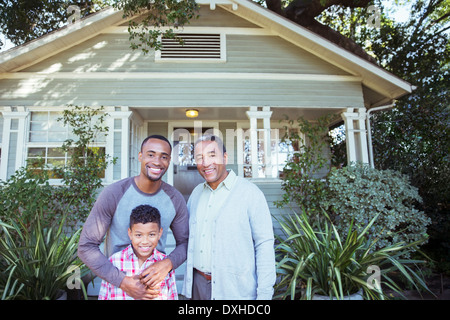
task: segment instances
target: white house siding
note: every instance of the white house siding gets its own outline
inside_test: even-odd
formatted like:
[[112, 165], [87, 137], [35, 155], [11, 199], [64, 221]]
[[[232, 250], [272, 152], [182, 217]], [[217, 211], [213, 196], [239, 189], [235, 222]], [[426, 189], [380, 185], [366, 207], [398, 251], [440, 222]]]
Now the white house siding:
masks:
[[[21, 71], [26, 72], [156, 72], [233, 72], [244, 73], [251, 72], [316, 74], [347, 75], [344, 71], [328, 63], [282, 39], [277, 36], [263, 35], [249, 35], [227, 34], [226, 39], [226, 63], [168, 63], [155, 62], [153, 51], [146, 55], [138, 50], [134, 51], [129, 48], [128, 34], [111, 33], [113, 34], [102, 34]], [[230, 29], [221, 29], [205, 28], [204, 33], [226, 32]], [[235, 32], [246, 32], [241, 29]], [[203, 33], [199, 29], [197, 33]]]
[[244, 107], [254, 105], [268, 105], [274, 107], [283, 106], [310, 108], [342, 108], [363, 103], [362, 98], [361, 85], [356, 82], [347, 82], [287, 80], [259, 80], [181, 79], [131, 79], [121, 80], [112, 75], [105, 79], [56, 79], [49, 76], [44, 79], [6, 80], [0, 80], [0, 88], [1, 104], [6, 105], [35, 106], [46, 107], [59, 106], [69, 104], [95, 106], [118, 106], [123, 105], [131, 107], [198, 107], [202, 106], [211, 107], [234, 106]]

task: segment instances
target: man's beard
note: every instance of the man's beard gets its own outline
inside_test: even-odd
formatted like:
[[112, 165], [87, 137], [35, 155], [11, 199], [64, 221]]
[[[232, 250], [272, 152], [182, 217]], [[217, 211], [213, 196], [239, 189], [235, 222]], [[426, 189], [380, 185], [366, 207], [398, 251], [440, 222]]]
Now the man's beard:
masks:
[[152, 177], [150, 173], [148, 172], [150, 171], [149, 167], [146, 167], [147, 171], [146, 172], [146, 177], [151, 181], [155, 182], [161, 180], [166, 171], [166, 169], [162, 169], [161, 172], [158, 177]]

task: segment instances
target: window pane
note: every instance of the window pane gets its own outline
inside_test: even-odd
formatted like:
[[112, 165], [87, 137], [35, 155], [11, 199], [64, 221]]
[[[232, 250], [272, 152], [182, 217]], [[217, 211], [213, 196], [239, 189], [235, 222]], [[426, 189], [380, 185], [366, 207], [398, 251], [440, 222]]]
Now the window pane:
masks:
[[41, 132], [37, 131], [35, 132], [30, 132], [29, 139], [30, 142], [47, 142], [47, 132]]
[[48, 122], [46, 121], [32, 121], [30, 124], [30, 131], [46, 131], [48, 128]]
[[48, 112], [32, 112], [31, 115], [31, 121], [48, 121]]
[[28, 157], [34, 157], [32, 158], [41, 157], [45, 157], [45, 148], [29, 148], [28, 151]]
[[60, 157], [64, 158], [65, 156], [65, 155], [64, 151], [60, 148], [48, 148], [48, 157]]
[[50, 166], [57, 167], [64, 166], [65, 164], [65, 159], [63, 158], [48, 158], [47, 160], [47, 164], [52, 165]]
[[48, 137], [48, 142], [62, 142], [66, 140], [66, 135], [65, 133], [57, 132], [49, 132]]

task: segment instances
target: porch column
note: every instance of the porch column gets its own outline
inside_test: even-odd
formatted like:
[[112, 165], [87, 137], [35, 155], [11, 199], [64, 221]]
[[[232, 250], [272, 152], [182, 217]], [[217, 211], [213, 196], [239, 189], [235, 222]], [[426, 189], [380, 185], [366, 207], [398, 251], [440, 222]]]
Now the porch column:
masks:
[[25, 165], [26, 153], [25, 144], [27, 128], [26, 129], [27, 119], [29, 112], [23, 107], [5, 107], [3, 113], [2, 111], [4, 121], [3, 123], [2, 146], [2, 152], [1, 156], [2, 158], [0, 172], [0, 179], [7, 180], [16, 170]]
[[341, 114], [345, 124], [346, 141], [347, 155], [348, 165], [355, 162], [369, 163], [368, 147], [367, 140], [367, 132], [365, 124], [366, 114], [365, 108], [349, 108]]
[[[272, 177], [271, 150], [270, 139], [270, 120], [272, 113], [270, 110], [270, 107], [266, 106], [261, 108], [255, 107], [257, 106], [252, 106], [246, 113], [250, 121], [250, 136], [252, 163], [252, 177], [254, 178], [258, 177], [258, 131], [263, 132], [263, 145], [265, 172], [265, 177]], [[258, 130], [258, 119], [263, 119], [263, 130]]]
[[112, 155], [118, 159], [115, 165], [111, 166], [107, 173], [106, 181], [119, 180], [129, 176], [130, 160], [130, 119], [132, 115], [132, 111], [129, 111], [128, 107], [115, 107], [114, 110], [106, 110], [110, 115], [108, 126], [111, 128], [107, 139], [107, 153]]

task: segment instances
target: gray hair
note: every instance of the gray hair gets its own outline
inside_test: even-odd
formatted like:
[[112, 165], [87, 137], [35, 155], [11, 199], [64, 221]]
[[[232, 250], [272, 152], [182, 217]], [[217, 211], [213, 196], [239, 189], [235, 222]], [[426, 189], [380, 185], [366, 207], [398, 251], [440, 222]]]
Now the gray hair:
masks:
[[204, 134], [206, 135], [202, 135], [194, 144], [194, 148], [196, 147], [198, 143], [208, 141], [213, 141], [217, 143], [220, 149], [221, 146], [222, 147], [222, 151], [224, 155], [226, 153], [226, 149], [225, 145], [220, 137], [216, 135], [210, 134]]

